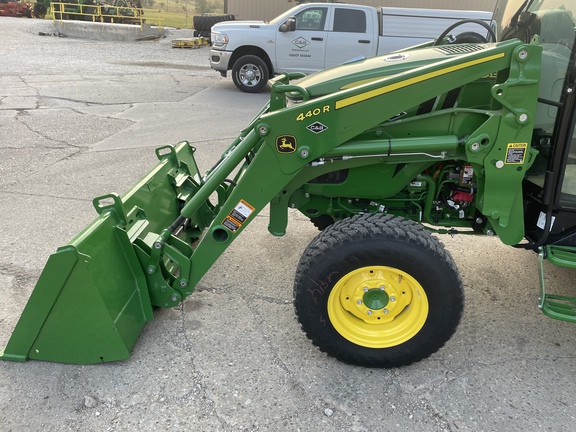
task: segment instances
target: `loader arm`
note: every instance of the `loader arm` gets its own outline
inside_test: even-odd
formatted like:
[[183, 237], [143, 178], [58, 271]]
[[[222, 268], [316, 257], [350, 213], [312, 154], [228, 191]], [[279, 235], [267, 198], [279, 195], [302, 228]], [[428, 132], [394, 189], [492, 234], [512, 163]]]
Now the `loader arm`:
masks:
[[[491, 220], [498, 235], [506, 244], [515, 244], [523, 238], [521, 181], [534, 156], [528, 147], [532, 133], [532, 124], [538, 95], [540, 47], [512, 41], [495, 45], [474, 53], [453, 57], [305, 102], [289, 108], [279, 107], [262, 115], [254, 124], [254, 132], [247, 139], [246, 149], [259, 148], [257, 153], [195, 250], [190, 281], [195, 284], [254, 216], [270, 202], [272, 234], [283, 235], [293, 192], [306, 182], [327, 172], [362, 165], [407, 163], [416, 165], [415, 173], [438, 160], [465, 160], [483, 167], [484, 171], [479, 199], [481, 211]], [[495, 101], [495, 110], [485, 114], [487, 120], [469, 136], [431, 136], [418, 139], [391, 139], [356, 142], [355, 137], [423, 101], [498, 71], [507, 71], [506, 81], [493, 85], [492, 96]], [[233, 234], [222, 224], [243, 200], [255, 209]], [[271, 102], [284, 100], [283, 95], [290, 90], [306, 94], [306, 89], [277, 83], [272, 87]], [[511, 153], [507, 143], [523, 143], [525, 155], [520, 163], [509, 164], [505, 162]], [[317, 135], [308, 130], [307, 113], [311, 113], [312, 120], [327, 125], [326, 130]], [[294, 150], [284, 151], [281, 147], [284, 138], [290, 138]], [[339, 158], [326, 167], [321, 158]], [[185, 217], [195, 208], [189, 204], [182, 212]], [[236, 159], [245, 158], [244, 152], [237, 148], [240, 154]], [[454, 116], [467, 114], [454, 112]]]
[[[436, 174], [426, 171], [435, 166], [440, 172], [455, 161], [469, 163], [474, 169], [477, 186], [475, 205], [504, 243], [515, 244], [523, 238], [521, 182], [535, 155], [529, 146], [537, 99], [541, 47], [516, 40], [449, 51], [441, 47], [404, 52], [400, 63], [380, 58], [380, 70], [371, 71], [361, 80], [351, 73], [349, 81], [326, 94], [315, 94], [315, 76], [291, 83], [288, 77], [281, 78], [272, 86], [270, 102], [230, 146], [215, 167], [201, 176], [194, 160], [194, 149], [186, 142], [156, 150], [159, 164], [124, 196], [108, 195], [94, 200], [99, 217], [66, 246], [51, 257], [1, 358], [23, 361], [29, 358], [72, 363], [96, 363], [127, 358], [144, 324], [152, 318], [152, 307], [173, 307], [191, 294], [202, 277], [231, 243], [265, 206], [270, 205], [270, 233], [282, 236], [286, 229], [288, 208], [298, 208], [310, 217], [317, 203], [319, 209], [344, 198], [403, 200], [396, 196], [407, 189], [407, 184], [426, 184], [419, 221], [434, 225]], [[482, 79], [491, 81], [489, 108], [456, 107], [394, 119], [401, 112], [411, 112], [422, 103]], [[313, 183], [316, 179], [346, 171], [348, 180], [329, 184]], [[341, 76], [366, 66], [360, 62], [325, 72]], [[285, 104], [291, 96], [302, 101], [290, 107]], [[365, 211], [351, 208], [351, 214]]]

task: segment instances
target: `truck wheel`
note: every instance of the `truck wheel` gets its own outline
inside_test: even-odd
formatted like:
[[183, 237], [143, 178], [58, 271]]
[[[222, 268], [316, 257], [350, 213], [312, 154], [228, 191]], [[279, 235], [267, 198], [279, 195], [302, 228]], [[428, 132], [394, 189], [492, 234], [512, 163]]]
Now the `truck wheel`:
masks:
[[235, 85], [244, 92], [251, 93], [256, 93], [261, 91], [267, 83], [269, 78], [269, 73], [267, 65], [260, 57], [253, 55], [245, 55], [236, 61], [232, 69], [232, 78]]
[[416, 223], [403, 218], [380, 214], [366, 214], [352, 217], [335, 223], [318, 235], [305, 250], [297, 269], [294, 288], [295, 310], [302, 328], [312, 342], [329, 355], [347, 363], [368, 367], [396, 367], [410, 364], [427, 357], [443, 346], [455, 332], [463, 310], [464, 293], [460, 276], [453, 260], [440, 241]]

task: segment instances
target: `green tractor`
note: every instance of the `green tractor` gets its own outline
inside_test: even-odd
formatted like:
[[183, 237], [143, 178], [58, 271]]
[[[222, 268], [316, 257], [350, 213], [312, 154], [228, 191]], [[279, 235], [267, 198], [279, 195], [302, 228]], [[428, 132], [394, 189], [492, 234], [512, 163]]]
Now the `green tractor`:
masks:
[[51, 0], [39, 0], [34, 3], [33, 8], [33, 15], [35, 18], [44, 19], [50, 7], [50, 4]]
[[[493, 24], [475, 34], [456, 34], [457, 28], [447, 29], [435, 42], [375, 58], [358, 60], [308, 76], [287, 73], [271, 81], [270, 100], [208, 172], [200, 173], [196, 165], [193, 146], [185, 142], [156, 149], [159, 164], [123, 196], [111, 194], [94, 199], [98, 217], [67, 245], [58, 249], [50, 258], [1, 358], [18, 361], [33, 359], [82, 364], [126, 359], [155, 308], [175, 307], [188, 296], [215, 261], [265, 206], [270, 206], [269, 233], [280, 237], [286, 231], [289, 209], [298, 209], [322, 231], [303, 252], [294, 281], [294, 305], [300, 324], [313, 343], [328, 354], [347, 363], [371, 367], [396, 367], [419, 361], [441, 348], [457, 329], [463, 310], [463, 285], [453, 259], [434, 234], [497, 235], [503, 243], [535, 252], [543, 259], [561, 266], [576, 267], [576, 108], [574, 56], [576, 0], [515, 0], [498, 2]], [[549, 317], [576, 322], [576, 298], [547, 294], [543, 285], [538, 307]]]

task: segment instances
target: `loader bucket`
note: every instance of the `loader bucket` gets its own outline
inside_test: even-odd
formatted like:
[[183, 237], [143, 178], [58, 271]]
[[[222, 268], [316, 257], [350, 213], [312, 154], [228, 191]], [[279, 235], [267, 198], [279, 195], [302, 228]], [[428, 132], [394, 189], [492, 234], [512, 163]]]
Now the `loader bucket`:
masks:
[[190, 179], [199, 176], [191, 145], [183, 141], [176, 148], [164, 147], [156, 150], [160, 163], [122, 197], [111, 194], [93, 200], [99, 216], [67, 245], [60, 248], [50, 257], [6, 346], [0, 354], [0, 359], [19, 361], [32, 359], [79, 364], [88, 364], [127, 359], [146, 322], [153, 318], [153, 305], [149, 292], [147, 279], [132, 242], [136, 240], [154, 236], [172, 223], [179, 215], [178, 193], [182, 193], [178, 179]]

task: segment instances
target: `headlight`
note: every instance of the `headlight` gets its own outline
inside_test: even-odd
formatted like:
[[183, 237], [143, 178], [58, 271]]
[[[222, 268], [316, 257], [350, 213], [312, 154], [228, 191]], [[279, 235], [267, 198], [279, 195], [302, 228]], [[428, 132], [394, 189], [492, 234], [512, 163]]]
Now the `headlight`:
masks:
[[228, 42], [228, 36], [224, 34], [212, 32], [211, 35], [211, 40], [214, 47], [218, 47], [220, 48], [225, 46]]

